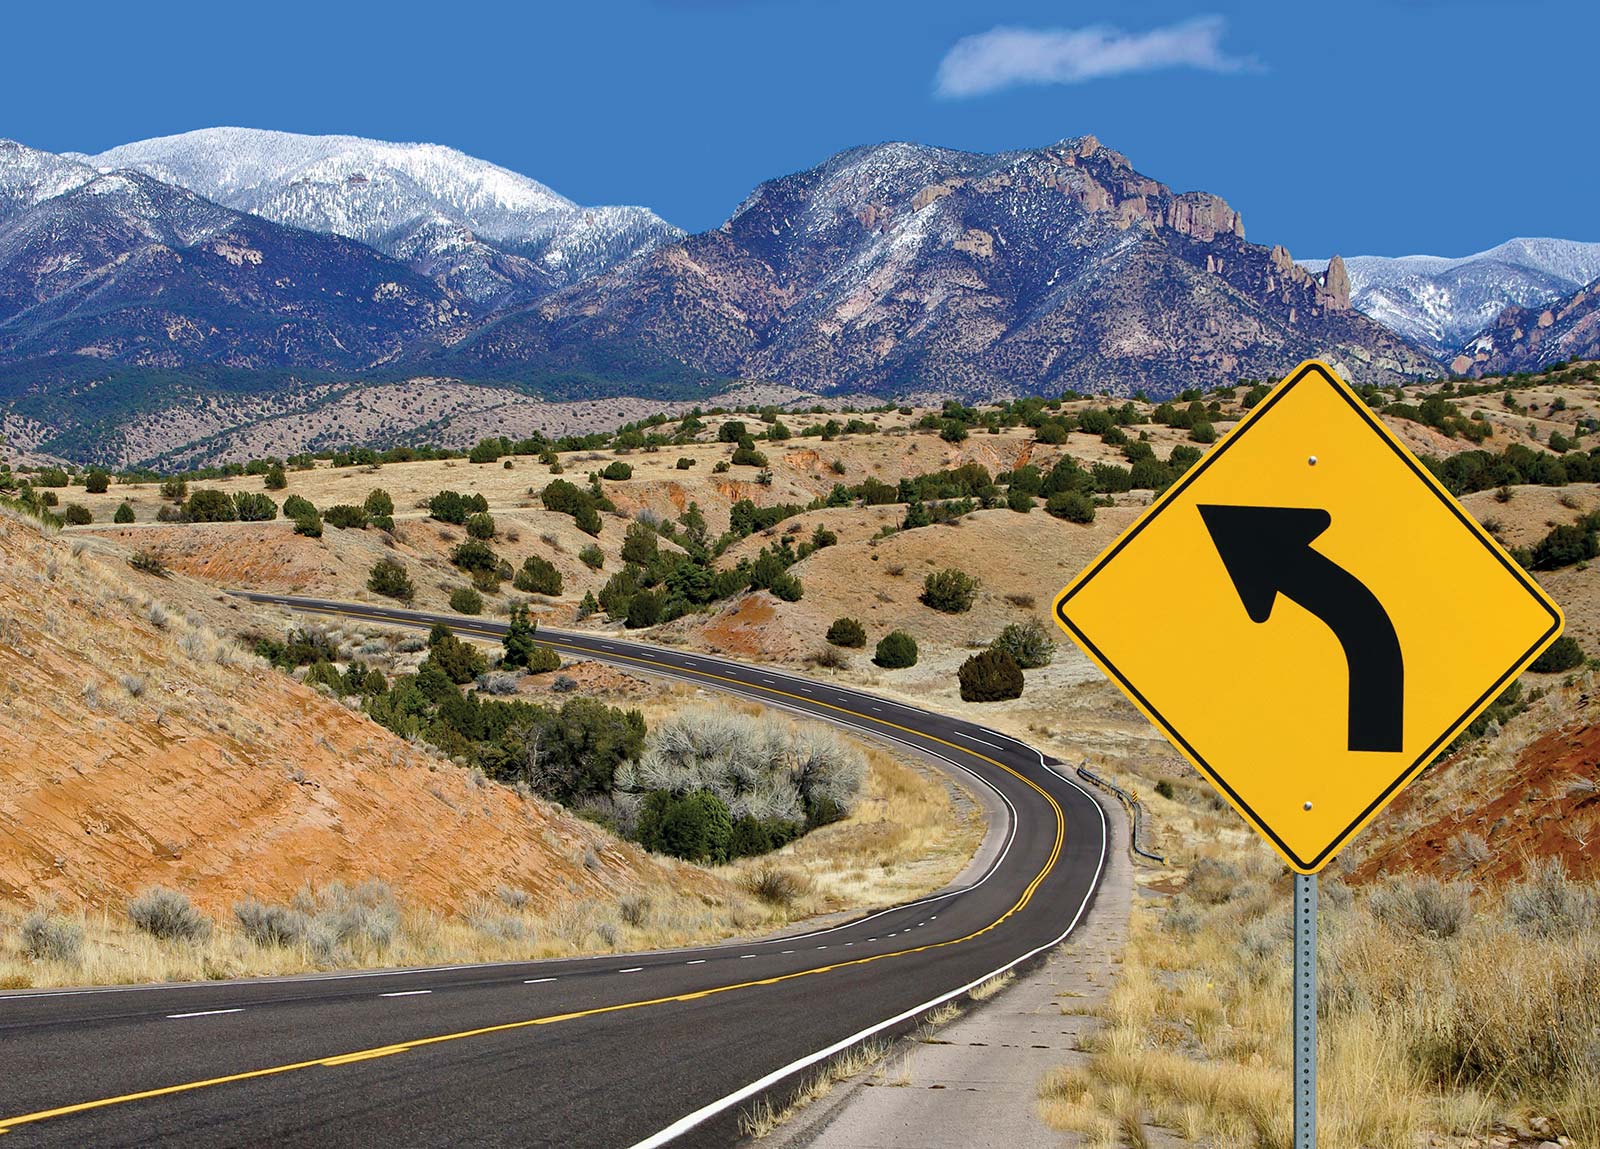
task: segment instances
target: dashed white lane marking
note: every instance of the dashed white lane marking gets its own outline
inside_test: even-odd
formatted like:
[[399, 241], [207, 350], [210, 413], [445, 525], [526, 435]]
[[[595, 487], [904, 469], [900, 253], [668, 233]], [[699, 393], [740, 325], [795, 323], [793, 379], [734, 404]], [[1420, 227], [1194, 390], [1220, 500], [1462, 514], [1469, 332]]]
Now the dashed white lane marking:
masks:
[[544, 978], [529, 979], [525, 980], [523, 984], [538, 984], [552, 982], [558, 980], [554, 977], [542, 977]]
[[231, 1008], [189, 1012], [166, 1015], [169, 1019], [181, 1019], [239, 1013], [243, 1011], [243, 1007]]
[[644, 967], [630, 967], [617, 971], [620, 973], [627, 973], [640, 972]]
[[421, 990], [399, 991], [384, 993], [378, 996], [389, 998], [425, 995], [430, 994], [434, 991], [426, 989]]
[[819, 951], [829, 947], [826, 945], [820, 945], [816, 947]]
[[781, 955], [787, 955], [792, 954], [797, 951], [791, 949], [781, 951]]
[[688, 965], [705, 964], [706, 959], [692, 959], [687, 962]]
[[994, 743], [955, 731], [956, 736], [961, 737], [965, 740], [986, 746], [998, 750], [1003, 750], [1004, 748]]

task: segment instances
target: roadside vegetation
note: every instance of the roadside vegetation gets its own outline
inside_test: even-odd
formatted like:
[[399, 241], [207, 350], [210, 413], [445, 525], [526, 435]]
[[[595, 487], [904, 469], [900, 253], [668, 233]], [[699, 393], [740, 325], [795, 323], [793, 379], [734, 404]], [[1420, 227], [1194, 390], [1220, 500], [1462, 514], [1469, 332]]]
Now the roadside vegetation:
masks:
[[[1420, 780], [1321, 876], [1319, 929], [1320, 1143], [1338, 1149], [1383, 1145], [1600, 1144], [1600, 884], [1584, 844], [1594, 832], [1594, 759], [1575, 740], [1589, 737], [1595, 674], [1581, 673], [1552, 687]], [[1151, 780], [1132, 769], [1119, 782], [1140, 792], [1163, 851], [1177, 859], [1177, 871], [1143, 870], [1122, 965], [1080, 1063], [1051, 1072], [1039, 1085], [1039, 1110], [1048, 1123], [1111, 1144], [1156, 1143], [1158, 1129], [1199, 1145], [1289, 1147], [1291, 962], [1290, 883], [1284, 867], [1201, 780], [1185, 774]], [[1512, 793], [1527, 833], [1510, 826], [1484, 839], [1484, 808]], [[1433, 823], [1464, 819], [1446, 842]]]

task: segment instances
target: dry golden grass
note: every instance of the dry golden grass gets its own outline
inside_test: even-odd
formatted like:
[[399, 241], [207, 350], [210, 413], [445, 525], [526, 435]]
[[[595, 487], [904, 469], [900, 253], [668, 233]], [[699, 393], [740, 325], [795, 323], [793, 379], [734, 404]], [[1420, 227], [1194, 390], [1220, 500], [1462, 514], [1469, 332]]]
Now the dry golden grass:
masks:
[[984, 819], [976, 803], [929, 767], [908, 761], [874, 745], [862, 744], [870, 767], [857, 809], [845, 820], [818, 828], [780, 850], [762, 857], [742, 859], [715, 872], [749, 888], [752, 879], [771, 867], [793, 873], [800, 879], [800, 892], [792, 902], [772, 908], [795, 920], [866, 905], [890, 904], [911, 899], [941, 888], [959, 873], [977, 849], [984, 833]]
[[836, 1085], [879, 1068], [887, 1060], [891, 1048], [887, 1042], [870, 1040], [838, 1054], [804, 1082], [780, 1109], [764, 1097], [739, 1115], [739, 1130], [741, 1135], [756, 1140], [762, 1140], [793, 1119], [806, 1107], [826, 1097]]
[[[1455, 891], [1406, 878], [1354, 893], [1334, 871], [1322, 880], [1319, 1141], [1328, 1149], [1424, 1144], [1430, 1135], [1481, 1136], [1538, 1119], [1581, 1146], [1600, 1142], [1600, 890], [1545, 873], [1540, 885], [1477, 892], [1464, 915]], [[1185, 858], [1189, 883], [1171, 899], [1137, 898], [1119, 977], [1101, 1011], [1104, 1025], [1087, 1041], [1088, 1064], [1051, 1073], [1040, 1085], [1039, 1112], [1054, 1127], [1082, 1132], [1101, 1144], [1136, 1143], [1134, 1125], [1161, 1126], [1188, 1140], [1221, 1147], [1289, 1147], [1291, 944], [1288, 874], [1265, 848], [1234, 826], [1222, 826], [1210, 842], [1201, 827], [1212, 823], [1203, 792], [1178, 790], [1192, 805], [1151, 797], [1161, 819], [1179, 825], [1181, 840], [1203, 843]]]
[[999, 993], [1009, 986], [1015, 980], [1014, 972], [1008, 971], [988, 979], [972, 989], [968, 995], [973, 1001], [980, 1002], [985, 1001]]

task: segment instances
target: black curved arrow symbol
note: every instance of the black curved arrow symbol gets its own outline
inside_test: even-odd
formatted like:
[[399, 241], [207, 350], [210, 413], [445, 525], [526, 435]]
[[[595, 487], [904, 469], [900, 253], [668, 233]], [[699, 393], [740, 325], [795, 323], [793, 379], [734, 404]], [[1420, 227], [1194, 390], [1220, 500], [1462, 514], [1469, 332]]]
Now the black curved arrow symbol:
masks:
[[1257, 624], [1268, 621], [1279, 593], [1292, 600], [1325, 622], [1342, 645], [1348, 664], [1348, 749], [1354, 751], [1400, 752], [1403, 746], [1404, 663], [1395, 629], [1382, 604], [1362, 582], [1309, 545], [1331, 525], [1331, 515], [1323, 509], [1259, 506], [1199, 505], [1199, 511], [1250, 619]]

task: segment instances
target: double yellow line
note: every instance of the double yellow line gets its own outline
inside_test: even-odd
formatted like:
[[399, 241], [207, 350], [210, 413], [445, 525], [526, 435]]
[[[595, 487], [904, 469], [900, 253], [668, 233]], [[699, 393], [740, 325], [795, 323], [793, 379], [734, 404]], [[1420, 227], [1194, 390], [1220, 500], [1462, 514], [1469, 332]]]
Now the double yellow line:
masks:
[[[1051, 854], [1015, 903], [994, 921], [962, 937], [838, 962], [765, 978], [743, 981], [670, 996], [658, 997], [515, 1021], [333, 1055], [81, 1102], [0, 1119], [0, 1136], [20, 1126], [124, 1104], [319, 1067], [337, 1067], [455, 1041], [678, 1002], [686, 1002], [740, 990], [770, 985], [966, 943], [995, 929], [1026, 906], [1058, 862], [1065, 838], [1065, 817], [1060, 805], [1048, 792], [1021, 773], [981, 753], [915, 729], [831, 703], [697, 669], [657, 664], [644, 658], [613, 652], [601, 653], [558, 640], [542, 639], [546, 644], [600, 659], [633, 662], [660, 672], [694, 676], [797, 701], [805, 706], [826, 708], [927, 740], [990, 763], [1034, 789], [1051, 806], [1057, 826]], [[358, 611], [306, 606], [293, 609], [402, 625], [406, 622]], [[452, 623], [452, 628], [485, 637], [502, 637], [496, 632]], [[409, 625], [428, 625], [417, 619]]]

